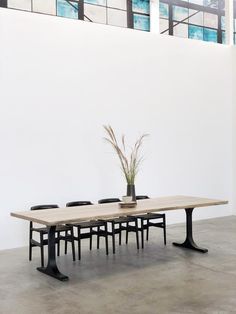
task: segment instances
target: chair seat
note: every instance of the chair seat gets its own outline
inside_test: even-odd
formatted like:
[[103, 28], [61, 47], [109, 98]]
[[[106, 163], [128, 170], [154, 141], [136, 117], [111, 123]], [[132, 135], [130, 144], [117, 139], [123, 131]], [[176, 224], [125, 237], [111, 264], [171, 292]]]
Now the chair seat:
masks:
[[150, 222], [147, 224], [147, 226], [152, 227], [152, 226], [155, 227], [164, 228], [165, 226], [163, 222], [156, 223]]
[[[42, 227], [38, 228], [33, 228], [30, 230], [41, 233], [46, 234], [48, 233], [48, 231], [47, 227]], [[61, 232], [70, 230], [70, 227], [68, 226], [63, 225], [59, 225], [56, 227], [56, 231], [60, 231]]]
[[148, 214], [138, 215], [134, 216], [137, 218], [144, 219], [157, 219], [164, 218], [165, 214], [153, 213], [146, 213]]
[[97, 227], [104, 226], [104, 222], [100, 221], [87, 221], [79, 223], [78, 223], [71, 225], [75, 227], [86, 228]]
[[71, 227], [66, 225], [59, 225], [56, 227], [56, 231], [67, 231], [71, 229]]
[[134, 216], [130, 216], [128, 217], [120, 217], [112, 219], [108, 219], [106, 220], [107, 222], [122, 223], [133, 222], [135, 221], [135, 217]]
[[43, 239], [45, 240], [41, 241], [40, 242], [33, 239], [32, 238], [30, 242], [32, 246], [32, 247], [36, 247], [36, 246], [40, 247], [41, 246], [48, 245], [48, 239]]
[[33, 227], [31, 230], [36, 232], [45, 233], [45, 234], [49, 232], [48, 231], [46, 227], [36, 228]]

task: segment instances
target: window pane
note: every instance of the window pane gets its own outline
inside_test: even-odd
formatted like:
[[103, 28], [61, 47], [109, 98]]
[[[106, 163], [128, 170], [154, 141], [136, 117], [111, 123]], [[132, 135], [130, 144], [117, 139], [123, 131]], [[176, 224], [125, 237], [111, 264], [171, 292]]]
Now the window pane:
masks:
[[106, 4], [106, 0], [84, 0], [84, 3], [92, 4], [105, 6]]
[[159, 13], [161, 18], [168, 18], [169, 16], [169, 8], [168, 4], [162, 3], [160, 1], [160, 13]]
[[125, 0], [107, 0], [107, 6], [113, 8], [115, 8], [123, 10], [127, 10], [127, 1]]
[[174, 28], [174, 35], [180, 37], [188, 38], [188, 25], [186, 24], [181, 23], [177, 25]]
[[204, 0], [189, 0], [190, 4], [191, 3], [197, 4], [203, 6], [204, 4]]
[[126, 11], [119, 10], [115, 9], [108, 9], [107, 13], [108, 19], [107, 23], [110, 25], [118, 26], [123, 27], [127, 27], [127, 15]]
[[161, 34], [165, 34], [168, 35], [169, 31], [169, 21], [165, 19], [160, 19], [160, 32]]
[[224, 30], [225, 30], [225, 16], [222, 16], [221, 19], [221, 29]]
[[78, 3], [76, 2], [68, 1], [68, 2], [65, 0], [57, 0], [57, 15], [62, 17], [66, 17], [69, 18], [78, 19]]
[[200, 12], [196, 10], [189, 10], [189, 23], [191, 24], [200, 25], [198, 26], [203, 26], [203, 12], [200, 11]]
[[31, 9], [31, 0], [8, 0], [8, 7], [11, 8], [22, 10], [31, 11], [32, 7]]
[[84, 14], [89, 20], [89, 21], [97, 23], [105, 24], [107, 23], [106, 14], [106, 8], [102, 6], [93, 5], [89, 4], [85, 4], [84, 7]]
[[206, 28], [204, 28], [204, 41], [215, 42], [217, 42], [217, 31], [212, 29]]
[[204, 0], [204, 6], [211, 7], [212, 8], [216, 8], [216, 10], [219, 6], [219, 0]]
[[45, 1], [39, 0], [33, 0], [33, 11], [36, 12], [48, 14], [56, 15], [56, 1], [54, 0], [49, 0]]
[[134, 14], [134, 29], [142, 30], [147, 31], [151, 30], [150, 29], [150, 20], [148, 16], [141, 15], [137, 14]]
[[188, 18], [189, 14], [189, 12], [187, 8], [177, 6], [173, 6], [173, 19], [176, 21], [181, 21], [187, 18]]
[[203, 28], [198, 26], [190, 25], [189, 26], [189, 38], [193, 39], [202, 40], [203, 40]]
[[218, 16], [214, 14], [206, 13], [204, 13], [204, 26], [211, 27], [217, 29], [218, 25]]
[[132, 10], [135, 12], [144, 13], [149, 14], [150, 9], [149, 0], [132, 0]]
[[222, 43], [225, 44], [226, 44], [226, 36], [224, 30], [222, 33]]

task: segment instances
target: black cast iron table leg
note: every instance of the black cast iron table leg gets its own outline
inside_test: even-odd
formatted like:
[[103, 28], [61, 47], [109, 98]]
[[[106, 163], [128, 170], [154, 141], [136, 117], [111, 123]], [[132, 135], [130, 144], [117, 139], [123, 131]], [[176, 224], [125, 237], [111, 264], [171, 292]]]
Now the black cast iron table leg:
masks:
[[192, 225], [192, 215], [194, 208], [189, 208], [191, 209], [185, 209], [186, 215], [186, 240], [182, 243], [175, 243], [174, 241], [173, 245], [197, 251], [203, 253], [207, 253], [208, 251], [207, 249], [196, 246], [198, 245], [194, 242], [193, 238]]
[[55, 238], [56, 226], [52, 226], [48, 227], [48, 262], [47, 267], [38, 267], [37, 270], [45, 274], [53, 277], [61, 281], [67, 281], [69, 278], [61, 273], [60, 272], [58, 268], [56, 263], [55, 244]]

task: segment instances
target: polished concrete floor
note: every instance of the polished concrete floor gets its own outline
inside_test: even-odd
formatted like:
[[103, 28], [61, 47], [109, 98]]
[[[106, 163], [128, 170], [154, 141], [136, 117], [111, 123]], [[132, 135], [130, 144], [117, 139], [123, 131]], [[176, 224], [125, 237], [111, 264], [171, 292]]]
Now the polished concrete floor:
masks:
[[0, 314], [42, 314], [46, 313], [69, 314], [115, 314], [121, 313], [158, 314], [171, 313], [175, 314], [194, 313], [219, 314], [236, 313], [236, 216], [202, 221], [194, 223], [195, 239], [198, 244], [209, 249], [209, 253], [203, 254], [186, 250], [172, 246], [172, 240], [183, 240], [185, 231], [185, 224], [180, 224], [168, 227], [167, 237], [168, 241], [165, 248], [163, 244], [162, 231], [154, 228], [150, 233], [150, 241], [145, 243], [145, 249], [137, 252], [134, 237], [130, 237], [129, 245], [118, 246], [116, 256], [111, 254], [107, 257], [104, 249], [89, 251], [87, 240], [83, 241], [82, 261], [72, 262], [71, 254], [59, 257], [58, 262], [61, 271], [70, 277], [69, 282], [60, 282], [34, 270], [40, 262], [38, 248], [34, 249], [34, 258], [32, 262], [27, 261], [28, 248], [24, 248], [4, 251], [0, 251]]

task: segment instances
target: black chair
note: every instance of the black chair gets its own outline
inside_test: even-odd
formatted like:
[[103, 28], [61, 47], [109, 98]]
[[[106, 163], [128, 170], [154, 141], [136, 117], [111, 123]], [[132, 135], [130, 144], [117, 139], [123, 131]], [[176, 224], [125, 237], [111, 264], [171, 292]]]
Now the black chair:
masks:
[[[29, 230], [29, 258], [30, 262], [32, 259], [32, 248], [35, 247], [40, 247], [41, 253], [41, 266], [44, 267], [44, 246], [49, 244], [48, 243], [48, 239], [43, 237], [48, 233], [47, 227], [37, 227], [35, 228], [32, 221], [30, 221]], [[66, 237], [63, 237], [63, 239], [67, 238], [71, 241], [72, 245], [72, 251], [73, 261], [75, 261], [75, 256], [74, 239], [73, 228], [63, 225], [58, 225], [56, 229], [56, 241], [58, 249], [58, 255], [59, 257], [60, 246], [61, 232], [66, 232]], [[54, 205], [37, 205], [30, 208], [32, 211], [37, 210], [49, 209], [54, 208], [58, 208], [58, 205], [52, 204]], [[33, 232], [35, 232], [39, 233], [39, 237], [40, 237], [39, 241], [36, 241], [33, 237]], [[70, 233], [68, 236], [68, 231], [70, 231]]]
[[[78, 241], [78, 259], [81, 260], [81, 240], [84, 239], [89, 238], [90, 240], [90, 250], [92, 250], [92, 239], [93, 235], [97, 235], [97, 249], [99, 249], [99, 242], [100, 236], [105, 237], [106, 255], [110, 254], [109, 253], [108, 248], [108, 242], [107, 225], [106, 223], [102, 221], [93, 220], [91, 221], [87, 221], [74, 224], [71, 224], [72, 227], [76, 227], [77, 229], [77, 236], [74, 236], [74, 239]], [[76, 201], [74, 202], [70, 202], [65, 205], [68, 207], [82, 206], [89, 205], [94, 205], [89, 201]], [[80, 232], [85, 229], [89, 229], [89, 232]], [[65, 254], [67, 251], [67, 243], [66, 241], [65, 250]]]
[[[139, 243], [138, 226], [138, 222], [136, 218], [130, 216], [128, 217], [126, 216], [116, 218], [112, 219], [107, 219], [106, 222], [107, 224], [110, 223], [111, 225], [111, 230], [110, 232], [107, 225], [107, 234], [113, 237], [112, 238], [113, 254], [115, 254], [115, 235], [119, 233], [119, 245], [121, 245], [122, 235], [122, 231], [134, 232], [136, 233], [136, 237], [137, 249], [139, 249]], [[109, 198], [107, 199], [102, 199], [98, 201], [99, 204], [103, 204], [120, 202], [120, 198]], [[134, 222], [135, 226], [131, 228], [130, 229], [129, 223], [132, 223], [130, 222]]]
[[[148, 242], [149, 236], [149, 228], [151, 227], [155, 227], [163, 229], [164, 237], [164, 243], [166, 246], [166, 219], [165, 214], [155, 213], [146, 213], [148, 214], [140, 215], [136, 215], [135, 217], [140, 220], [140, 227], [138, 227], [138, 229], [141, 233], [141, 245], [143, 249], [144, 247], [144, 230], [146, 230], [146, 239]], [[140, 200], [149, 199], [149, 197], [145, 195], [140, 195], [135, 197], [138, 202]], [[126, 234], [126, 242], [128, 242], [128, 231]], [[158, 222], [152, 221], [158, 219], [163, 221]]]

